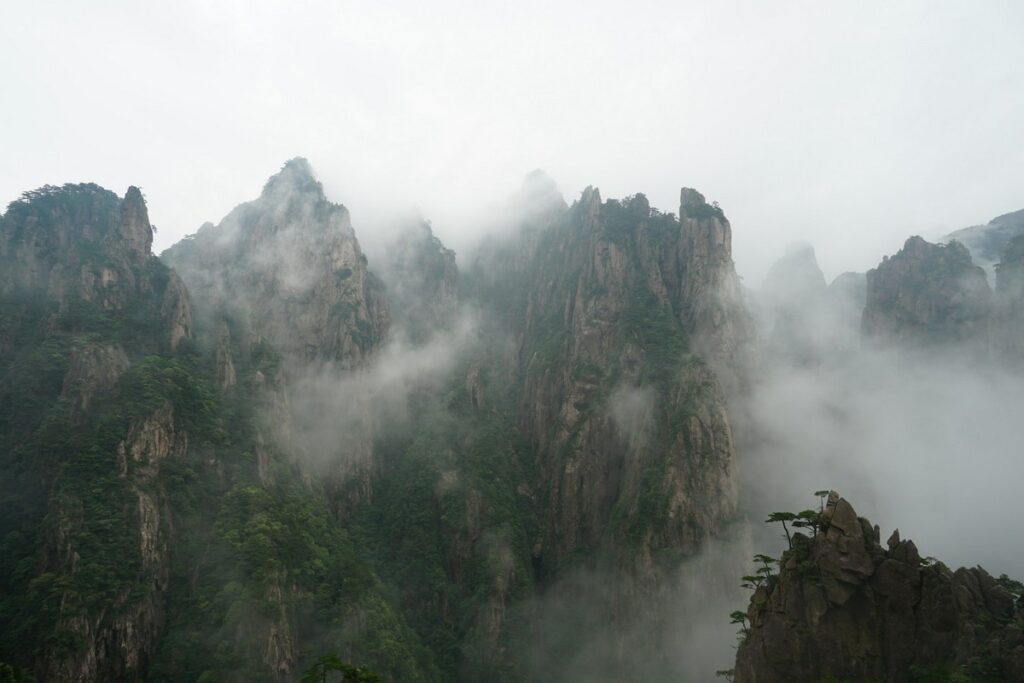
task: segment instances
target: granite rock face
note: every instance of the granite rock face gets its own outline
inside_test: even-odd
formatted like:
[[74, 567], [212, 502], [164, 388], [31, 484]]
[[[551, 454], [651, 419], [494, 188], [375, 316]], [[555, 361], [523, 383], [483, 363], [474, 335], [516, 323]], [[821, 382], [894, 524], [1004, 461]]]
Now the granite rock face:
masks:
[[[133, 312], [139, 318], [158, 319], [160, 327], [154, 336], [146, 335], [146, 341], [158, 341], [163, 348], [174, 348], [192, 336], [192, 309], [187, 292], [175, 273], [163, 267], [150, 251], [153, 232], [142, 195], [138, 187], [130, 187], [123, 199], [97, 185], [81, 184], [60, 187], [48, 186], [25, 194], [21, 200], [12, 203], [0, 220], [0, 296], [12, 301], [26, 315], [32, 315], [25, 307], [50, 307], [56, 314], [74, 318], [79, 324], [98, 323], [101, 317]], [[17, 317], [12, 317], [0, 332], [0, 352], [11, 351], [18, 329]]]
[[593, 550], [611, 538], [638, 540], [647, 553], [668, 546], [689, 553], [728, 522], [736, 507], [735, 454], [722, 386], [712, 363], [739, 355], [747, 338], [749, 320], [740, 300], [730, 253], [730, 228], [719, 208], [706, 204], [697, 192], [684, 189], [681, 221], [652, 209], [643, 195], [603, 202], [597, 189], [588, 188], [560, 222], [545, 233], [538, 248], [527, 299], [519, 359], [523, 382], [522, 426], [535, 446], [540, 475], [534, 486], [547, 492], [549, 514], [545, 533], [536, 550], [539, 563], [555, 567], [572, 553]]
[[[43, 192], [3, 216], [0, 280], [4, 382], [44, 382], [54, 409], [39, 411], [27, 432], [11, 431], [21, 450], [0, 455], [18, 474], [2, 481], [3, 540], [22, 538], [14, 512], [32, 508], [44, 532], [41, 549], [26, 542], [17, 563], [0, 561], [4, 579], [32, 563], [39, 575], [17, 574], [30, 603], [55, 606], [16, 660], [46, 680], [291, 680], [317, 652], [348, 647], [392, 680], [535, 680], [544, 591], [573, 585], [565, 609], [585, 616], [607, 636], [608, 677], [622, 679], [660, 653], [638, 624], [670, 625], [674, 571], [736, 521], [736, 456], [727, 396], [744, 382], [744, 357], [753, 334], [731, 258], [731, 228], [720, 207], [684, 188], [678, 217], [653, 209], [642, 195], [606, 202], [591, 188], [569, 208], [545, 176], [531, 174], [514, 215], [528, 226], [495, 247], [487, 272], [460, 279], [454, 256], [423, 221], [402, 237], [380, 281], [370, 272], [344, 207], [330, 202], [305, 161], [297, 158], [267, 182], [261, 195], [166, 252], [172, 271], [149, 254], [152, 236], [141, 193], [132, 189], [124, 200], [92, 186]], [[463, 303], [483, 309], [466, 350], [434, 349], [458, 324]], [[399, 393], [397, 418], [368, 399], [380, 386]], [[403, 373], [411, 362], [443, 377], [428, 386]], [[615, 590], [596, 588], [589, 571], [608, 577]], [[383, 347], [401, 329], [403, 343]]]
[[749, 627], [738, 649], [735, 668], [735, 683], [818, 683], [831, 675], [835, 680], [909, 682], [926, 672], [983, 676], [979, 681], [1024, 681], [1024, 611], [1020, 602], [982, 568], [951, 570], [940, 562], [923, 560], [912, 540], [901, 540], [897, 529], [882, 547], [878, 527], [858, 516], [848, 501], [831, 492], [813, 537], [795, 533], [791, 549], [781, 557], [779, 573], [754, 592], [748, 610]]
[[[167, 587], [171, 521], [166, 496], [156, 481], [164, 460], [182, 457], [189, 438], [168, 404], [156, 406], [148, 414], [125, 418], [146, 408], [144, 396], [119, 394], [126, 376], [138, 378], [146, 373], [144, 359], [166, 359], [192, 342], [192, 306], [182, 282], [150, 252], [153, 233], [142, 193], [134, 186], [122, 198], [95, 185], [67, 185], [28, 192], [0, 218], [0, 389], [5, 417], [0, 463], [4, 517], [16, 537], [35, 537], [37, 545], [25, 560], [34, 572], [3, 576], [11, 591], [36, 600], [42, 590], [57, 608], [21, 621], [32, 625], [18, 631], [20, 637], [37, 638], [38, 647], [17, 654], [40, 681], [134, 680], [152, 658], [164, 627], [163, 594]], [[117, 537], [121, 555], [110, 558], [96, 548]], [[101, 600], [87, 592], [99, 585], [109, 591]], [[131, 582], [116, 567], [136, 569]], [[5, 548], [7, 554], [21, 551], [15, 543]]]
[[437, 332], [449, 330], [454, 327], [459, 307], [459, 275], [454, 251], [445, 247], [435, 235], [428, 221], [417, 219], [403, 229], [390, 246], [381, 276], [386, 285], [386, 294], [392, 317], [399, 333], [415, 344], [424, 342]]
[[742, 381], [747, 362], [746, 355], [755, 333], [752, 320], [746, 306], [740, 282], [732, 260], [732, 232], [730, 223], [716, 203], [708, 204], [703, 195], [691, 188], [681, 188], [679, 218], [681, 229], [674, 256], [662, 263], [668, 284], [677, 288], [673, 297], [680, 320], [690, 331], [694, 351], [701, 354], [712, 363], [724, 384], [737, 385]]
[[381, 285], [369, 271], [345, 207], [328, 202], [306, 159], [293, 159], [265, 184], [260, 198], [237, 207], [216, 226], [209, 224], [162, 254], [163, 259], [178, 270], [197, 301], [202, 302], [201, 314], [213, 320], [225, 318], [233, 322], [241, 334], [236, 342], [247, 348], [264, 341], [288, 359], [304, 362], [332, 361], [348, 368], [362, 366], [384, 338], [389, 319]]
[[867, 338], [909, 346], [930, 347], [966, 344], [986, 348], [988, 341], [992, 293], [982, 268], [975, 266], [967, 249], [956, 241], [943, 245], [932, 244], [919, 237], [911, 237], [896, 255], [886, 258], [867, 274], [867, 298], [862, 320], [862, 330]]
[[[215, 350], [217, 383], [226, 390], [240, 385], [239, 365], [260, 368], [247, 378], [247, 388], [259, 401], [264, 420], [259, 427], [262, 441], [284, 450], [310, 476], [328, 474], [334, 488], [354, 479], [359, 481], [352, 497], [366, 500], [372, 493], [374, 423], [368, 407], [363, 420], [356, 420], [344, 439], [336, 439], [329, 449], [315, 434], [330, 430], [315, 421], [334, 419], [312, 409], [328, 410], [331, 380], [339, 384], [344, 375], [365, 371], [385, 341], [391, 323], [384, 285], [369, 269], [345, 207], [329, 201], [307, 160], [295, 157], [267, 181], [258, 199], [238, 205], [217, 225], [207, 224], [163, 253], [162, 258], [180, 272], [193, 296], [204, 344]], [[354, 396], [351, 403], [358, 404], [362, 397]]]

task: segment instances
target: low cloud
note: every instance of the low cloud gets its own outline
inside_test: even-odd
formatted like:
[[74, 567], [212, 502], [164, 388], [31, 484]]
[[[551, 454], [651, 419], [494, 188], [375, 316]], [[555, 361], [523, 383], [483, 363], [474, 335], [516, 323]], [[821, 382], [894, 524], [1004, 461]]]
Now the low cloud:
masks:
[[348, 468], [370, 457], [374, 437], [385, 424], [389, 429], [404, 424], [408, 417], [409, 400], [415, 392], [439, 387], [447, 379], [461, 355], [476, 339], [477, 317], [470, 313], [463, 313], [451, 330], [436, 334], [424, 344], [414, 346], [400, 337], [393, 338], [364, 368], [352, 370], [331, 364], [323, 364], [294, 370], [288, 384], [289, 436], [285, 438], [305, 462], [321, 471]]

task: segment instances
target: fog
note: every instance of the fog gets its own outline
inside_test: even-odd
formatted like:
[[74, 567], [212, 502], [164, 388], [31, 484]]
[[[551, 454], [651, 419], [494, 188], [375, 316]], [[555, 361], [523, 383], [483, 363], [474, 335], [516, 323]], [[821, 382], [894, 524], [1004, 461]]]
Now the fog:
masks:
[[655, 206], [674, 211], [679, 186], [693, 186], [722, 204], [736, 227], [735, 259], [748, 284], [758, 285], [774, 247], [800, 238], [816, 243], [825, 275], [868, 268], [880, 253], [892, 252], [907, 234], [938, 235], [1020, 207], [1024, 147], [1021, 26], [1024, 6], [1011, 0], [985, 2], [828, 3], [692, 2], [485, 3], [448, 0], [439, 3], [257, 2], [39, 2], [7, 2], [0, 25], [0, 69], [6, 102], [0, 127], [0, 201], [12, 201], [24, 190], [50, 183], [93, 181], [122, 193], [130, 183], [142, 186], [158, 225], [157, 252], [239, 203], [286, 159], [304, 154], [316, 165], [331, 196], [345, 198], [366, 237], [395, 212], [417, 207], [436, 224], [442, 240], [460, 252], [476, 239], [480, 218], [532, 168], [544, 168], [571, 197], [589, 184], [611, 197], [644, 192]]
[[663, 580], [656, 591], [644, 594], [611, 570], [589, 569], [571, 571], [544, 592], [514, 607], [512, 620], [524, 613], [536, 621], [536, 634], [529, 644], [528, 663], [539, 680], [560, 680], [575, 683], [612, 683], [625, 680], [641, 680], [659, 683], [714, 681], [716, 671], [731, 668], [738, 629], [729, 623], [729, 612], [743, 607], [750, 595], [738, 585], [737, 568], [746, 573], [753, 548], [749, 526], [739, 524], [717, 539], [710, 540], [700, 554], [683, 562]]
[[410, 344], [398, 331], [365, 368], [356, 369], [328, 364], [298, 365], [290, 369], [288, 387], [288, 414], [291, 420], [285, 435], [273, 424], [268, 425], [312, 470], [321, 474], [344, 473], [367, 463], [372, 455], [372, 440], [383, 432], [404, 426], [408, 418], [408, 403], [413, 392], [436, 389], [447, 380], [455, 364], [476, 339], [477, 319], [468, 309], [461, 314], [450, 329], [438, 333], [419, 345]]
[[852, 502], [859, 514], [880, 525], [886, 538], [897, 526], [903, 538], [912, 538], [923, 554], [937, 557], [953, 567], [981, 565], [993, 573], [1024, 574], [1024, 549], [1015, 539], [1024, 538], [1024, 520], [1016, 511], [1018, 485], [1024, 472], [1018, 419], [1024, 379], [963, 364], [957, 357], [914, 358], [887, 352], [869, 352], [816, 368], [778, 368], [769, 370], [753, 397], [754, 415], [760, 428], [758, 443], [749, 445], [743, 461], [745, 487], [758, 511], [812, 508], [812, 491], [833, 486]]
[[[621, 681], [623, 665], [642, 665], [649, 680], [711, 680], [714, 671], [730, 667], [736, 635], [728, 613], [744, 608], [748, 595], [739, 589], [740, 577], [751, 572], [753, 552], [780, 553], [785, 542], [776, 528], [761, 523], [770, 511], [807, 509], [817, 504], [812, 491], [834, 487], [888, 536], [895, 527], [917, 543], [922, 555], [935, 557], [954, 567], [981, 565], [994, 574], [1024, 575], [1024, 552], [1015, 540], [1024, 537], [1024, 520], [1016, 512], [1015, 491], [1024, 472], [1016, 417], [1024, 391], [1024, 378], [959, 348], [910, 350], [864, 343], [860, 335], [864, 277], [848, 273], [828, 287], [809, 244], [778, 245], [771, 255], [781, 257], [749, 302], [759, 328], [746, 392], [733, 397], [731, 414], [739, 445], [740, 521], [725, 537], [709, 539], [700, 553], [684, 562], [652, 593], [644, 592], [615, 569], [597, 567], [569, 570], [541, 592], [508, 606], [510, 621], [527, 620], [536, 625], [525, 656], [530, 668], [571, 681]], [[402, 326], [427, 310], [430, 297], [403, 263], [420, 252], [413, 248], [395, 252], [383, 234], [372, 237], [370, 253], [400, 314], [385, 346], [363, 368], [293, 367], [289, 381], [289, 438], [299, 456], [320, 473], [351, 471], [371, 462], [374, 438], [406, 424], [409, 398], [417, 391], [437, 391], [480, 342], [481, 317], [501, 312], [473, 312], [464, 305], [440, 330], [414, 340]], [[643, 448], [653, 422], [656, 397], [650, 389], [623, 384], [611, 392], [604, 410], [631, 450]], [[517, 218], [555, 201], [555, 191], [546, 180], [540, 192], [520, 191], [487, 226], [508, 237]], [[482, 542], [493, 565], [510, 563], [509, 542], [487, 530]], [[431, 243], [419, 216], [412, 215], [394, 231], [414, 226], [410, 244]], [[442, 493], [459, 474], [448, 470], [436, 484]], [[300, 264], [302, 257], [281, 252], [276, 262]], [[287, 240], [274, 249], [289, 252]], [[360, 215], [352, 216], [360, 236]]]
[[752, 390], [740, 402], [740, 417], [741, 471], [748, 510], [756, 519], [769, 511], [813, 508], [812, 491], [834, 487], [850, 500], [860, 515], [881, 526], [884, 540], [895, 527], [916, 542], [923, 555], [934, 556], [952, 566], [983, 566], [994, 574], [1024, 575], [1024, 549], [1014, 539], [1024, 537], [1024, 520], [1015, 512], [1017, 483], [1024, 474], [1018, 417], [1024, 390], [1024, 377], [997, 360], [979, 356], [973, 346], [942, 346], [925, 350], [864, 341], [851, 314], [851, 299], [791, 290], [790, 308], [800, 308], [801, 316], [780, 319], [764, 309], [772, 300], [771, 291], [759, 298], [763, 348]]
[[[542, 626], [527, 655], [536, 668], [575, 681], [617, 680], [607, 662], [633, 643], [658, 649], [650, 680], [703, 680], [731, 664], [733, 633], [727, 615], [748, 597], [736, 588], [753, 552], [779, 553], [783, 541], [760, 521], [771, 511], [812, 508], [816, 489], [835, 488], [887, 535], [896, 527], [927, 556], [1024, 578], [1024, 525], [1016, 495], [1024, 475], [1019, 420], [1024, 378], [951, 349], [916, 352], [861, 344], [857, 309], [838, 286], [782, 317], [778, 307], [800, 296], [771, 265], [793, 241], [813, 243], [821, 269], [806, 276], [830, 282], [843, 271], [865, 272], [914, 233], [933, 238], [1023, 207], [1024, 149], [1024, 3], [1012, 2], [815, 3], [707, 2], [472, 3], [188, 2], [130, 3], [20, 2], [5, 9], [0, 25], [0, 66], [5, 104], [0, 122], [0, 203], [47, 183], [95, 182], [121, 193], [130, 184], [142, 186], [157, 230], [157, 253], [244, 201], [286, 160], [302, 154], [314, 164], [330, 200], [345, 203], [374, 272], [386, 274], [392, 234], [424, 216], [464, 270], [481, 241], [521, 220], [522, 198], [508, 202], [530, 169], [543, 168], [570, 201], [591, 184], [609, 198], [644, 192], [653, 206], [675, 213], [680, 186], [693, 186], [721, 205], [732, 224], [735, 265], [750, 291], [760, 332], [747, 391], [729, 406], [739, 443], [742, 518], [729, 537], [713, 540], [631, 615], [609, 613], [622, 599], [614, 572], [573, 572], [513, 608]], [[289, 368], [287, 433], [278, 435], [316, 470], [365, 464], [382, 429], [404, 422], [412, 393], [442, 386], [478, 337], [479, 316], [462, 309], [446, 330], [415, 342], [398, 327], [364, 367]], [[624, 385], [611, 393], [606, 412], [633, 449], [647, 436], [655, 395]], [[308, 289], [308, 257], [286, 233], [252, 262], [274, 263], [288, 288]], [[507, 544], [493, 540], [493, 563], [508, 563]], [[557, 203], [551, 183], [542, 180], [543, 201]]]

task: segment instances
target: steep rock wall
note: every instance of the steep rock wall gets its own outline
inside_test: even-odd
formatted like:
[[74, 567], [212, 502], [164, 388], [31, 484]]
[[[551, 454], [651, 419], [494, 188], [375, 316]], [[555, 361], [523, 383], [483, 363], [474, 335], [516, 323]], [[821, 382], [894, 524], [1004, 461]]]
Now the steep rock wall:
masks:
[[791, 550], [782, 555], [780, 572], [754, 593], [748, 611], [749, 625], [737, 652], [735, 683], [817, 683], [831, 676], [835, 680], [906, 682], [916, 680], [957, 680], [1024, 681], [1024, 613], [1021, 602], [981, 568], [951, 570], [940, 562], [922, 559], [913, 541], [900, 539], [898, 529], [882, 547], [878, 527], [858, 516], [849, 502], [832, 492], [819, 519], [820, 530], [811, 538], [799, 533], [794, 536]]

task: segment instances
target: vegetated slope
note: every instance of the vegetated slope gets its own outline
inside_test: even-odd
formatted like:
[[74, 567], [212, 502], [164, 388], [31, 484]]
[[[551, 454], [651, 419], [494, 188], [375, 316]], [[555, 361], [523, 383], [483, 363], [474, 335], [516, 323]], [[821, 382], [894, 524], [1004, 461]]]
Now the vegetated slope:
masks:
[[[170, 270], [149, 253], [152, 235], [141, 194], [132, 188], [123, 200], [93, 185], [42, 190], [11, 206], [2, 218], [2, 352], [4, 413], [2, 575], [2, 659], [48, 680], [291, 680], [326, 650], [378, 671], [385, 680], [544, 680], [593, 668], [610, 681], [629, 672], [671, 673], [673, 665], [643, 628], [663, 625], [677, 567], [728, 528], [736, 512], [735, 456], [724, 387], [740, 386], [751, 331], [730, 256], [730, 228], [721, 210], [690, 189], [683, 191], [679, 218], [651, 209], [642, 195], [605, 202], [591, 189], [569, 208], [542, 177], [534, 176], [511, 233], [491, 243], [461, 277], [451, 254], [421, 222], [403, 236], [385, 282], [371, 274], [344, 207], [328, 201], [305, 160], [293, 160], [269, 181], [259, 197], [166, 252]], [[605, 648], [587, 664], [577, 660], [588, 644], [617, 641], [626, 647]], [[551, 619], [554, 595], [570, 622]]]
[[416, 680], [421, 676], [414, 657], [415, 638], [396, 617], [371, 571], [358, 559], [345, 533], [330, 516], [324, 494], [301, 479], [272, 446], [259, 442], [260, 401], [252, 399], [252, 388], [274, 374], [275, 355], [258, 343], [232, 360], [231, 381], [225, 383], [224, 358], [192, 341], [191, 305], [176, 275], [149, 253], [152, 234], [140, 192], [132, 187], [124, 199], [94, 185], [42, 189], [11, 205], [2, 220], [3, 302], [3, 448], [2, 582], [0, 658], [41, 680], [215, 680], [293, 679], [300, 656], [314, 655], [324, 640], [397, 679]]
[[512, 354], [493, 378], [509, 385], [520, 432], [527, 441], [526, 480], [519, 489], [536, 515], [528, 560], [537, 592], [544, 597], [536, 609], [531, 656], [535, 675], [614, 680], [628, 675], [679, 675], [659, 640], [673, 609], [670, 597], [681, 561], [696, 554], [708, 539], [722, 534], [734, 519], [736, 500], [735, 455], [723, 391], [715, 370], [722, 367], [727, 382], [737, 382], [750, 331], [730, 255], [730, 228], [721, 211], [692, 190], [683, 190], [680, 218], [652, 209], [642, 195], [604, 202], [591, 187], [568, 209], [533, 175], [527, 189], [532, 198], [520, 229], [510, 241], [494, 243], [478, 254], [467, 279], [483, 310], [500, 311]]
[[160, 480], [164, 463], [217, 434], [210, 390], [196, 374], [190, 349], [191, 311], [187, 295], [176, 275], [149, 253], [152, 234], [141, 192], [133, 186], [123, 199], [93, 184], [42, 188], [11, 204], [0, 220], [0, 466], [0, 586], [0, 658], [44, 680], [112, 680], [139, 674], [151, 659], [162, 631], [169, 545], [168, 495]]

